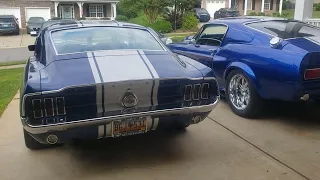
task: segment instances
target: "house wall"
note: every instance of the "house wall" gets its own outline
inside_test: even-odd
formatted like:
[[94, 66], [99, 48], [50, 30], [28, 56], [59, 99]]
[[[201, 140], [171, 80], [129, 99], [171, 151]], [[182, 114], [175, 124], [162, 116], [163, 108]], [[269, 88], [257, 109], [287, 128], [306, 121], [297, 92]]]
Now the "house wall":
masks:
[[[262, 0], [252, 0], [255, 1], [255, 6], [254, 10], [247, 10], [247, 14], [248, 16], [251, 12], [255, 12], [257, 13], [261, 12]], [[264, 10], [265, 15], [266, 14], [270, 14], [270, 15], [275, 12], [277, 12], [279, 7], [278, 6], [276, 2], [277, 2], [277, 0], [273, 0], [272, 5], [272, 9], [270, 10]], [[238, 0], [237, 2], [239, 13], [242, 15], [244, 15], [244, 8], [243, 4], [244, 0]]]
[[0, 7], [20, 7], [20, 11], [21, 21], [22, 28], [25, 28], [26, 26], [26, 20], [25, 7], [50, 7], [51, 18], [55, 16], [55, 10], [54, 3], [50, 1], [41, 0], [0, 0]]
[[[109, 3], [107, 3], [103, 5], [104, 9], [104, 13], [105, 17], [111, 17], [112, 13], [111, 8], [111, 4]], [[89, 17], [89, 5], [91, 4], [85, 3], [84, 2], [83, 9], [83, 16], [85, 17]]]

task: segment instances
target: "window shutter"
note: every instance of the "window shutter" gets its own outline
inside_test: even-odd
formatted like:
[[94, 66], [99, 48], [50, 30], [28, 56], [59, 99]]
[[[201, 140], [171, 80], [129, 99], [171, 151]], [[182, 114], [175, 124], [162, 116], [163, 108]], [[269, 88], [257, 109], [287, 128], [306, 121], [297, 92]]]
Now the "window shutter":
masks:
[[273, 10], [273, 4], [274, 0], [270, 0], [270, 10]]
[[252, 0], [252, 10], [255, 10], [255, 0]]

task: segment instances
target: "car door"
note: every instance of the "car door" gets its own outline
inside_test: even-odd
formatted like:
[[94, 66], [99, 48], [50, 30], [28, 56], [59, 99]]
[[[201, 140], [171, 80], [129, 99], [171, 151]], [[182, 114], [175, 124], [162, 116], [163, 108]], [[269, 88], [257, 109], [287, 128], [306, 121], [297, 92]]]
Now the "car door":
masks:
[[211, 68], [212, 68], [212, 61], [213, 63], [215, 53], [218, 51], [223, 41], [225, 34], [227, 31], [227, 26], [222, 24], [205, 24], [200, 30], [194, 37], [190, 44], [181, 49], [183, 51], [183, 55], [187, 56], [198, 61], [203, 64]]

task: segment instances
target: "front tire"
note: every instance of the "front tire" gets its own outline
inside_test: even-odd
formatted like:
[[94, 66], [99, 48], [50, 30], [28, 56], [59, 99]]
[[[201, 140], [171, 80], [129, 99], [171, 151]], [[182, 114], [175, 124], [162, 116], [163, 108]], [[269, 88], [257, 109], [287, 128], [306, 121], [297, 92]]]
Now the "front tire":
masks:
[[242, 117], [249, 118], [255, 118], [261, 114], [263, 107], [263, 101], [257, 92], [251, 81], [247, 75], [242, 71], [237, 69], [230, 72], [227, 77], [226, 82], [226, 98], [229, 105], [233, 112], [238, 115]]

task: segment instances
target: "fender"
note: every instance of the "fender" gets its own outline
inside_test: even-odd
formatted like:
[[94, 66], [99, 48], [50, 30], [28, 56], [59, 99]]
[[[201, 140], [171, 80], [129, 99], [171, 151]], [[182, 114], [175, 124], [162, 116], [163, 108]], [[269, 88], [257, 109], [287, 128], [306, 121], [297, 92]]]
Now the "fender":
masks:
[[233, 62], [229, 64], [226, 69], [223, 76], [223, 80], [224, 78], [225, 82], [228, 75], [231, 71], [235, 69], [239, 69], [242, 70], [250, 79], [252, 83], [253, 81], [253, 85], [259, 94], [260, 96], [260, 92], [261, 86], [258, 80], [257, 79], [255, 74], [251, 68], [246, 64], [242, 62]]

